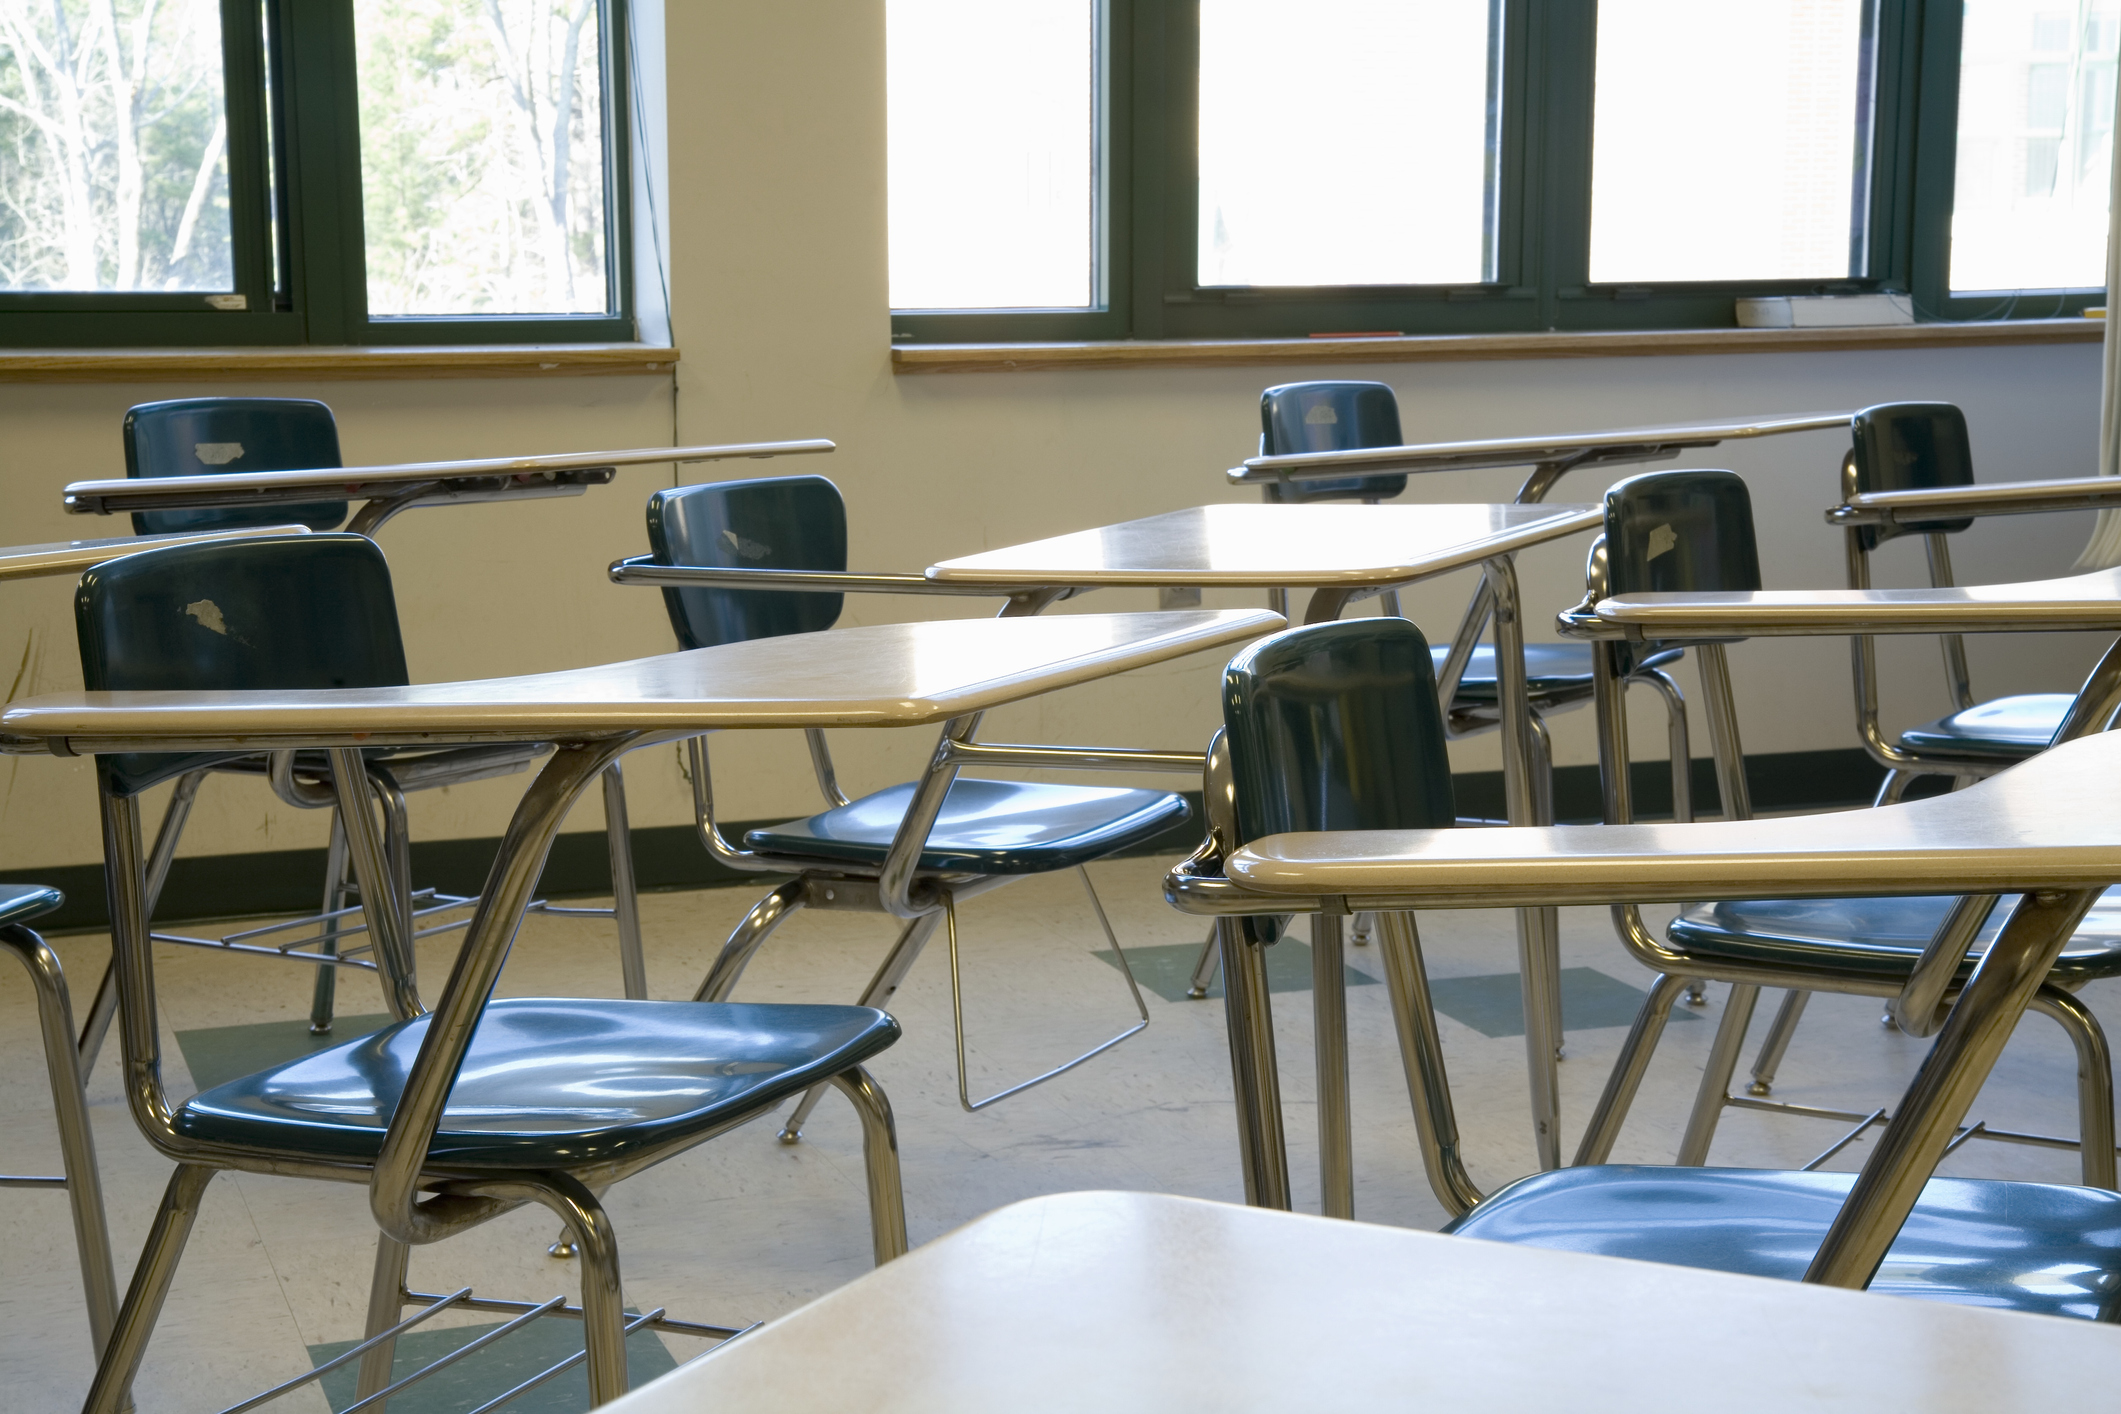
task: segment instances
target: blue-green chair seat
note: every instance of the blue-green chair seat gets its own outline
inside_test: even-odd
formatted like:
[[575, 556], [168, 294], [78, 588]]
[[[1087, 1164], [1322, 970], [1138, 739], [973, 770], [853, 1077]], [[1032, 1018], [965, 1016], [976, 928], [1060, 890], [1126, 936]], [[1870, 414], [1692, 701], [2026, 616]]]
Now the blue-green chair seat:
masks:
[[2025, 759], [2047, 748], [2075, 698], [2070, 694], [2029, 694], [1995, 699], [1902, 732], [1901, 745], [1916, 752], [1982, 756], [2010, 760]]
[[[1706, 959], [1758, 962], [1902, 982], [1955, 901], [1949, 897], [1924, 897], [1743, 901], [1696, 905], [1684, 910], [1668, 929], [1669, 939], [1692, 955]], [[2109, 891], [2084, 919], [2051, 970], [2051, 980], [2068, 989], [2096, 979], [2121, 975], [2121, 891]], [[1990, 913], [1961, 968], [1962, 981], [2000, 930], [2009, 910], [2007, 902]]]
[[44, 885], [30, 884], [0, 884], [0, 927], [24, 923], [50, 912], [59, 907], [64, 901], [61, 891]]
[[[1148, 840], [1185, 822], [1191, 811], [1183, 796], [1168, 792], [960, 778], [952, 786], [918, 863], [923, 871], [987, 875], [1035, 874], [1076, 867]], [[745, 847], [764, 853], [879, 866], [910, 804], [914, 786], [905, 782], [807, 818], [746, 833]]]
[[[1566, 1169], [1533, 1175], [1507, 1187], [1443, 1230], [1460, 1236], [1789, 1280], [1800, 1280], [1855, 1179], [1855, 1174], [1615, 1165]], [[2112, 1320], [2121, 1314], [2121, 1193], [2070, 1186], [1933, 1178], [1868, 1288], [1872, 1292], [2079, 1319]]]
[[[433, 1166], [484, 1169], [578, 1169], [716, 1130], [861, 1063], [899, 1039], [899, 1025], [886, 1013], [865, 1007], [537, 998], [494, 1000], [486, 1006], [429, 1154]], [[425, 1015], [206, 1091], [181, 1106], [176, 1125], [186, 1137], [308, 1157], [373, 1162], [429, 1024]]]
[[[1593, 682], [1592, 651], [1589, 644], [1534, 643], [1525, 645], [1527, 683], [1530, 696], [1538, 698], [1590, 692]], [[1477, 644], [1457, 687], [1456, 699], [1483, 702], [1495, 702], [1499, 691], [1492, 644]], [[1431, 649], [1434, 670], [1441, 675], [1449, 650], [1448, 644]]]

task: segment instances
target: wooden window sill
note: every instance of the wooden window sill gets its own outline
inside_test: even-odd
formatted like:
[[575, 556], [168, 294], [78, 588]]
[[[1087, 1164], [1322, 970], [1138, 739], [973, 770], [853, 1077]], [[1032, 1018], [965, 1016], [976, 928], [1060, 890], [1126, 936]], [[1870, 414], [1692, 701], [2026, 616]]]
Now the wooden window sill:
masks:
[[174, 381], [365, 379], [516, 378], [670, 374], [680, 357], [679, 349], [631, 344], [574, 344], [566, 345], [516, 345], [184, 348], [178, 349], [0, 349], [0, 382], [91, 383]]
[[2080, 317], [1979, 323], [1796, 329], [1713, 329], [1662, 331], [1593, 331], [1321, 339], [1189, 340], [897, 345], [890, 350], [895, 374], [1184, 366], [1391, 363], [1926, 348], [2099, 342], [2105, 321]]

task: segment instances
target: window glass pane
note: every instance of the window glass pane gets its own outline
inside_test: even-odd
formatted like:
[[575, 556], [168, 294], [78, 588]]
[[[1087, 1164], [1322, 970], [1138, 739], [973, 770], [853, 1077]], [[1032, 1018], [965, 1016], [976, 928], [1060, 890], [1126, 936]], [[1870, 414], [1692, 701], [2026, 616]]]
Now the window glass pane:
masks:
[[217, 0], [0, 0], [0, 288], [27, 291], [228, 291], [233, 288], [220, 21]]
[[2104, 285], [2117, 39], [2121, 39], [2121, 6], [2052, 0], [1966, 0], [1963, 34], [1949, 284], [1954, 291], [2083, 288]]
[[1488, 277], [1492, 239], [1494, 125], [1491, 114], [1491, 0], [1312, 0], [1297, 8], [1275, 0], [1200, 0], [1198, 279], [1203, 286], [1376, 285], [1480, 282]]
[[604, 104], [598, 0], [356, 0], [361, 157], [369, 315], [516, 315], [608, 312]]
[[1095, 303], [1095, 0], [887, 0], [889, 279], [892, 308], [1088, 308]]
[[1863, 16], [1866, 0], [1747, 0], [1743, 3], [1704, 3], [1700, 0], [1599, 0], [1594, 121], [1590, 279], [1600, 283], [1849, 277], [1865, 213], [1857, 192], [1869, 165], [1858, 153], [1869, 125]]

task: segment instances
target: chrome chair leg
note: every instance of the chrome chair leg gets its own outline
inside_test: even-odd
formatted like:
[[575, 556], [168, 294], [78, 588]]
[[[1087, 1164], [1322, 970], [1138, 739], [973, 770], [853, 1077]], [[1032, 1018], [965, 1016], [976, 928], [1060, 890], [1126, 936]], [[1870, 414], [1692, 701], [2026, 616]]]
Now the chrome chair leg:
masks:
[[1608, 1163], [1612, 1149], [1664, 1030], [1674, 1001], [1690, 985], [1691, 979], [1672, 974], [1660, 974], [1638, 1012], [1597, 1103], [1573, 1161], [1576, 1166]]
[[523, 1192], [562, 1218], [581, 1262], [580, 1286], [591, 1408], [622, 1397], [629, 1387], [624, 1340], [624, 1305], [615, 1232], [606, 1213], [592, 1191], [565, 1173], [539, 1173], [523, 1186]]
[[874, 1255], [878, 1266], [905, 1254], [908, 1246], [895, 1124], [888, 1098], [863, 1068], [855, 1067], [834, 1077], [832, 1082], [852, 1103], [862, 1123], [865, 1171], [869, 1200]]
[[34, 990], [56, 1126], [60, 1142], [62, 1177], [56, 1178], [0, 1177], [0, 1186], [61, 1187], [67, 1189], [93, 1347], [99, 1355], [108, 1343], [116, 1318], [117, 1300], [108, 1226], [75, 1039], [70, 1003], [59, 959], [42, 938], [26, 927], [0, 927], [0, 949], [14, 954], [28, 972]]
[[[940, 915], [931, 913], [909, 921], [856, 1004], [885, 1009], [940, 922]], [[825, 1085], [821, 1084], [807, 1090], [777, 1136], [782, 1144], [793, 1144], [800, 1141], [802, 1127], [823, 1097]]]
[[1224, 917], [1214, 923], [1225, 981], [1225, 1013], [1239, 1128], [1241, 1165], [1247, 1205], [1287, 1211], [1291, 1208], [1289, 1173], [1271, 1013], [1271, 996], [1266, 977], [1263, 946], [1247, 941], [1242, 920]]
[[1462, 1217], [1483, 1199], [1464, 1168], [1462, 1149], [1414, 915], [1405, 911], [1380, 914], [1381, 954], [1401, 1057], [1425, 1168], [1433, 1192], [1449, 1214]]
[[603, 772], [602, 789], [613, 896], [613, 913], [618, 934], [624, 996], [630, 999], [644, 999], [648, 997], [626, 797], [621, 762], [615, 761]]
[[1212, 924], [1190, 974], [1187, 996], [1192, 999], [1202, 999], [1206, 997], [1219, 971], [1220, 963], [1217, 932]]
[[1321, 1210], [1325, 1217], [1353, 1219], [1352, 1128], [1350, 1109], [1346, 995], [1341, 920], [1337, 915], [1317, 914], [1311, 918], [1314, 1030], [1317, 1088], [1317, 1116], [1321, 1163]]
[[1784, 995], [1751, 1071], [1752, 1079], [1746, 1093], [1757, 1097], [1769, 1095], [1777, 1072], [1804, 1012], [1810, 994], [1801, 990], [1791, 990]]
[[[144, 870], [145, 917], [151, 920], [174, 858], [175, 851], [207, 771], [192, 771], [178, 778]], [[83, 1079], [91, 1073], [116, 1011], [117, 999], [114, 967], [107, 965], [83, 1025], [77, 1047]]]
[[693, 998], [697, 1001], [727, 1001], [748, 963], [774, 930], [791, 915], [803, 907], [804, 886], [801, 880], [792, 880], [775, 888], [757, 902], [732, 932]]
[[963, 1013], [960, 953], [954, 896], [944, 892], [944, 923], [950, 963], [950, 979], [960, 1104], [970, 1114], [1066, 1073], [1139, 1033], [1149, 1025], [1150, 1015], [1124, 951], [1111, 926], [1085, 867], [1075, 869], [1085, 888], [1090, 903], [1120, 967], [1139, 1017], [1135, 1024], [1076, 1057], [979, 1100], [970, 1098], [966, 1035]]
[[[1536, 1032], [1530, 1023], [1535, 1005], [1543, 1012], [1545, 1033], [1551, 1040], [1553, 1062], [1562, 1060], [1566, 1048], [1558, 979], [1560, 966], [1558, 908], [1519, 909], [1520, 966], [1527, 1010], [1527, 1046], [1532, 1046]], [[1551, 737], [1539, 712], [1530, 711], [1527, 739], [1531, 752], [1527, 765], [1534, 787], [1534, 824], [1553, 824]], [[1559, 1167], [1558, 1087], [1550, 1067], [1534, 1054], [1528, 1058], [1535, 1078], [1535, 1126], [1541, 1126], [1542, 1167]]]
[[2117, 1188], [2112, 1055], [2100, 1023], [2077, 997], [2051, 984], [2043, 984], [2029, 1006], [2054, 1020], [2071, 1039], [2077, 1058], [2082, 1183], [2086, 1186], [2111, 1190]]
[[1888, 771], [1873, 800], [1874, 807], [1896, 804], [1900, 802], [1910, 784], [1918, 777], [1916, 772], [1895, 768]]
[[118, 1414], [126, 1400], [195, 1220], [205, 1190], [218, 1170], [203, 1165], [179, 1164], [171, 1176], [82, 1410], [84, 1414]]
[[[343, 827], [335, 811], [330, 828], [319, 954], [333, 958], [338, 954], [339, 932], [338, 911], [344, 907], [347, 894], [347, 846]], [[337, 966], [326, 963], [319, 965], [313, 987], [310, 1032], [314, 1035], [328, 1034], [332, 1029], [335, 1000]]]
[[1376, 913], [1365, 911], [1353, 914], [1349, 930], [1349, 940], [1352, 945], [1360, 947], [1369, 945], [1375, 934], [1376, 926]]
[[1758, 985], [1734, 982], [1727, 997], [1725, 1011], [1705, 1067], [1676, 1161], [1679, 1166], [1704, 1166], [1720, 1115], [1727, 1098], [1730, 1084], [1758, 998]]
[[[379, 1232], [363, 1340], [373, 1338], [397, 1325], [401, 1317], [411, 1246]], [[367, 1399], [392, 1383], [395, 1351], [395, 1336], [383, 1340], [363, 1354], [358, 1368], [356, 1399]], [[385, 1414], [384, 1402], [371, 1406], [379, 1414]]]
[[1656, 691], [1666, 707], [1673, 819], [1678, 822], [1691, 822], [1694, 817], [1691, 795], [1691, 751], [1689, 726], [1685, 698], [1676, 681], [1664, 670], [1652, 668], [1630, 675], [1628, 683], [1643, 683]]

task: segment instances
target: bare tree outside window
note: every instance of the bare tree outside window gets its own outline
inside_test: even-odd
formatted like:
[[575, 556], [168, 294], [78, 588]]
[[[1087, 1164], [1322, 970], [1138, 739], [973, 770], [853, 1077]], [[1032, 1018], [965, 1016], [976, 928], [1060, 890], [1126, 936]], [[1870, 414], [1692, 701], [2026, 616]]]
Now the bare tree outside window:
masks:
[[611, 307], [606, 278], [605, 150], [598, 0], [356, 0], [368, 300], [370, 316], [604, 313]]
[[217, 0], [0, 0], [0, 288], [12, 291], [230, 291], [233, 285], [220, 21]]

